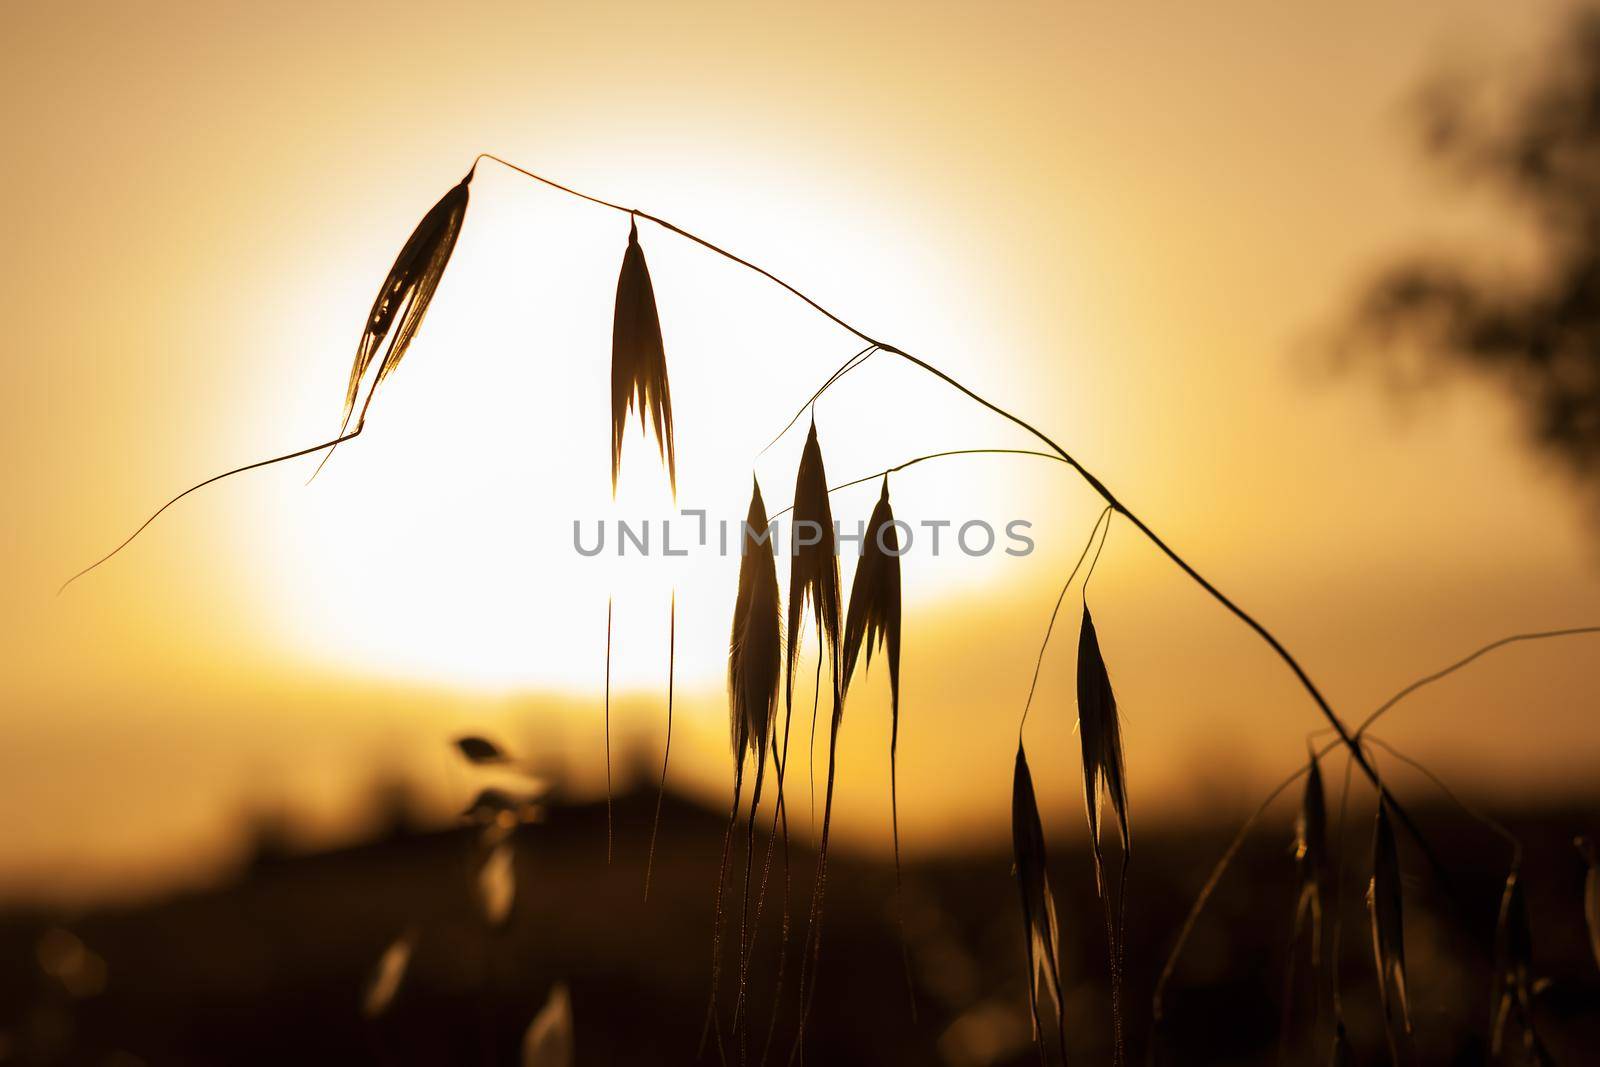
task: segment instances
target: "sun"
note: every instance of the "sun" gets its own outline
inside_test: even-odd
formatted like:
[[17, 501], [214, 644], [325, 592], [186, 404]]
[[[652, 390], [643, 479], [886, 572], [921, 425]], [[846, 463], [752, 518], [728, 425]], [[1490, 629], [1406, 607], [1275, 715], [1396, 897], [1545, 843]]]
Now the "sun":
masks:
[[[610, 347], [613, 304], [630, 218], [538, 186], [486, 164], [474, 182], [465, 227], [421, 331], [403, 362], [378, 391], [363, 437], [343, 447], [308, 488], [289, 477], [272, 482], [270, 580], [276, 626], [308, 655], [343, 667], [484, 689], [593, 693], [603, 676], [607, 611], [610, 615], [613, 687], [659, 688], [666, 674], [673, 603], [676, 607], [675, 672], [685, 685], [720, 685], [738, 561], [738, 530], [756, 476], [773, 511], [787, 507], [805, 428], [815, 418], [834, 485], [945, 448], [1011, 444], [1005, 426], [890, 354], [871, 357], [779, 436], [813, 391], [862, 343], [770, 282], [646, 221], [639, 229], [662, 320], [677, 428], [678, 494], [672, 496], [656, 444], [631, 420], [615, 496], [609, 478]], [[955, 460], [896, 479], [912, 514], [952, 523], [976, 514], [1003, 526], [1010, 474], [1002, 466]], [[885, 322], [926, 318], [931, 294], [959, 283], [940, 272], [937, 250], [894, 242], [851, 245], [852, 266], [884, 281], [873, 300]], [[906, 593], [912, 603], [991, 578], [1006, 562], [957, 552], [947, 536], [944, 552], [907, 565], [919, 582]], [[784, 257], [786, 270], [825, 289], [836, 271], [832, 252]], [[836, 515], [848, 530], [867, 517], [878, 488], [869, 484], [836, 494]], [[746, 244], [777, 248], [807, 220], [784, 216]], [[352, 343], [364, 309], [352, 307], [348, 322], [325, 333]], [[717, 199], [710, 191], [686, 213], [716, 219]]]

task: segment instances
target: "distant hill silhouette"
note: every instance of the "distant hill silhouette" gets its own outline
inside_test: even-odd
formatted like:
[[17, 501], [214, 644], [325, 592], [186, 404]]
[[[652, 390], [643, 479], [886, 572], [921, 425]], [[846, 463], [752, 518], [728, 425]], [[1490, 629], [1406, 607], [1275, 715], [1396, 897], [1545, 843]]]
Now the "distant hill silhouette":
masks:
[[[242, 869], [234, 883], [139, 906], [108, 907], [80, 915], [14, 914], [0, 919], [0, 1041], [12, 1064], [516, 1064], [521, 1032], [558, 979], [571, 987], [579, 1063], [644, 1065], [693, 1063], [708, 989], [713, 893], [724, 815], [666, 797], [649, 903], [642, 902], [645, 850], [656, 795], [646, 788], [616, 799], [615, 862], [606, 865], [604, 804], [552, 804], [545, 821], [516, 831], [516, 904], [504, 930], [491, 931], [473, 901], [476, 847], [473, 830], [416, 831], [397, 818], [374, 840], [334, 851], [298, 855], [276, 847]], [[894, 924], [891, 865], [840, 850], [833, 859], [820, 984], [806, 1050], [812, 1064], [1031, 1064], [1021, 937], [1006, 841], [989, 851], [927, 863], [908, 856], [905, 914], [920, 1015], [911, 1021]], [[1158, 1063], [1276, 1063], [1284, 953], [1296, 890], [1285, 814], [1251, 839], [1202, 920], [1174, 981]], [[1514, 824], [1528, 846], [1526, 876], [1540, 968], [1555, 981], [1544, 1001], [1556, 1053], [1600, 1047], [1600, 977], [1584, 946], [1579, 890], [1582, 872], [1569, 836], [1592, 812], [1543, 812]], [[1128, 963], [1130, 1054], [1142, 1063], [1148, 1036], [1148, 993], [1184, 913], [1234, 826], [1170, 835], [1146, 834], [1130, 885]], [[1488, 1000], [1487, 961], [1458, 939], [1459, 924], [1419, 919], [1409, 948], [1425, 1062], [1483, 1062]], [[1104, 935], [1088, 852], [1081, 843], [1056, 842], [1050, 851], [1063, 928], [1069, 1047], [1096, 1063], [1107, 1053]], [[1446, 855], [1461, 857], [1463, 885], [1484, 913], [1467, 917], [1471, 930], [1493, 929], [1499, 844], [1449, 812], [1420, 810]], [[1354, 1036], [1374, 1055], [1382, 1048], [1372, 1005], [1370, 942], [1357, 886], [1347, 885], [1344, 990]], [[388, 1012], [370, 1024], [361, 1017], [361, 995], [380, 953], [409, 927], [417, 932], [415, 954]], [[758, 1059], [770, 1018], [779, 908], [776, 891], [768, 899], [753, 980], [752, 1062]], [[793, 945], [801, 939], [810, 867], [805, 849], [794, 847]], [[731, 1013], [739, 894], [731, 890], [723, 1020]], [[787, 978], [774, 1060], [786, 1060], [794, 1022], [793, 970]], [[64, 971], [57, 944], [79, 945], [95, 962]], [[1408, 887], [1408, 909], [1442, 908], [1427, 884]], [[1371, 827], [1352, 821], [1349, 841], [1363, 865]]]

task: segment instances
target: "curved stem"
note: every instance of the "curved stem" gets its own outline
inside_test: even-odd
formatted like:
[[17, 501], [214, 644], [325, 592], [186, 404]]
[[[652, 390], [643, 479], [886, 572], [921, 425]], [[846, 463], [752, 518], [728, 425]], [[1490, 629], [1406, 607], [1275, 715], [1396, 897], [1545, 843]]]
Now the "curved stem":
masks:
[[1097, 567], [1098, 561], [1102, 553], [1109, 535], [1111, 524], [1108, 518], [1105, 530], [1090, 562], [1089, 568], [1085, 576], [1085, 580], [1080, 591], [1085, 611], [1087, 611], [1086, 599], [1088, 586]]
[[[924, 462], [947, 457], [971, 455], [1012, 455], [1029, 456], [1061, 462], [1060, 457], [1050, 453], [1028, 450], [997, 448], [976, 448], [945, 451], [919, 456], [892, 467], [830, 487], [827, 492], [833, 493], [865, 483], [875, 481], [891, 473], [895, 473]], [[792, 505], [770, 514], [768, 522], [794, 510]]]
[[653, 859], [659, 828], [662, 804], [664, 797], [672, 737], [673, 715], [673, 697], [675, 666], [675, 588], [671, 596], [669, 619], [669, 658], [666, 730], [662, 767], [647, 859], [644, 889], [644, 897], [647, 902], [653, 867]]
[[[1258, 635], [1287, 666], [1350, 753], [1352, 759], [1374, 786], [1382, 786], [1378, 775], [1355, 739], [1300, 663], [1266, 627], [1205, 578], [1111, 492], [1107, 486], [1048, 435], [1019, 416], [995, 404], [929, 362], [874, 337], [856, 327], [790, 283], [757, 264], [664, 219], [637, 209], [631, 209], [574, 190], [486, 152], [476, 158], [496, 161], [538, 182], [608, 208], [645, 219], [765, 278], [786, 291], [830, 321], [872, 347], [900, 357], [941, 380], [970, 399], [1029, 433], [1072, 467], [1112, 509], [1122, 514], [1160, 551], [1215, 600]], [[1436, 873], [1443, 879], [1446, 870], [1405, 809], [1393, 804], [1391, 810], [1426, 856]]]
[[1461, 798], [1438, 776], [1418, 761], [1404, 754], [1391, 744], [1374, 735], [1364, 734], [1362, 740], [1383, 749], [1392, 757], [1407, 765], [1430, 781], [1441, 793], [1465, 814], [1504, 840], [1512, 849], [1514, 867], [1519, 866], [1522, 853], [1522, 843], [1511, 830], [1502, 823], [1487, 815]]
[[1440, 680], [1468, 665], [1489, 652], [1513, 643], [1546, 639], [1557, 637], [1600, 633], [1600, 626], [1585, 626], [1562, 629], [1521, 633], [1504, 637], [1483, 646], [1447, 667], [1415, 681], [1404, 687], [1366, 717], [1355, 731], [1356, 737], [1361, 735], [1396, 704], [1415, 691]]
[[474, 158], [473, 171], [478, 163], [484, 160], [492, 161], [534, 180], [568, 194], [601, 206], [623, 213], [633, 215], [641, 214], [628, 208], [584, 193], [546, 178], [491, 153], [481, 152]]
[[1337, 827], [1338, 849], [1338, 860], [1333, 873], [1333, 926], [1330, 963], [1331, 998], [1336, 1027], [1343, 1027], [1342, 1004], [1340, 988], [1340, 967], [1342, 955], [1343, 899], [1344, 872], [1349, 852], [1349, 844], [1346, 832], [1350, 789], [1354, 760], [1347, 760], [1342, 784]]
[[[1153, 994], [1152, 1015], [1153, 1022], [1158, 1025], [1163, 1019], [1165, 990], [1188, 939], [1191, 935], [1201, 913], [1254, 826], [1281, 794], [1309, 771], [1309, 761], [1276, 785], [1241, 826], [1204, 884], [1182, 925], [1176, 941], [1158, 977]], [[1330, 743], [1318, 755], [1324, 755], [1338, 743]]]
[[1044, 657], [1061, 605], [1070, 586], [1088, 554], [1102, 521], [1106, 520], [1111, 510], [1109, 505], [1099, 513], [1077, 561], [1065, 582], [1053, 608], [1036, 662], [1023, 712], [1019, 722], [1018, 739], [1020, 748], [1022, 742], [1022, 736], [1035, 692]]
[[163, 513], [174, 504], [193, 492], [231, 476], [331, 449], [360, 435], [364, 426], [358, 424], [356, 429], [325, 442], [286, 454], [248, 464], [213, 476], [186, 489], [170, 499], [153, 513], [121, 543], [105, 555], [66, 580], [57, 590], [58, 597], [69, 586], [118, 554]]
[[[1469, 664], [1488, 652], [1514, 642], [1539, 640], [1581, 634], [1600, 633], [1600, 627], [1579, 627], [1511, 635], [1487, 644], [1448, 667], [1404, 686], [1369, 715], [1357, 731], [1357, 736], [1382, 748], [1426, 777], [1467, 814], [1492, 830], [1513, 846], [1515, 858], [1520, 856], [1520, 842], [1506, 827], [1466, 804], [1429, 770], [1377, 737], [1363, 735], [1372, 722], [1421, 688]], [[1199, 916], [1251, 829], [1277, 797], [1295, 781], [1309, 771], [1309, 761], [1274, 788], [1245, 822], [1213, 870], [1185, 919], [1176, 942], [1157, 981], [1154, 997], [1154, 1021], [1160, 1023], [1165, 988]], [[1333, 986], [1336, 1014], [1338, 1010], [1337, 970], [1340, 923], [1340, 879], [1336, 874], [1331, 911], [1334, 917]], [[1338, 830], [1340, 867], [1345, 855], [1344, 828], [1348, 797], [1349, 769], [1347, 765], [1345, 787], [1341, 796]], [[1332, 741], [1315, 750], [1315, 757], [1319, 759], [1340, 745], [1340, 741]], [[1312, 737], [1331, 732], [1331, 728], [1311, 732]]]
[[875, 346], [869, 345], [851, 356], [836, 370], [827, 379], [796, 412], [786, 425], [757, 455], [763, 454], [779, 441], [798, 421], [808, 408], [812, 407], [825, 391], [847, 374], [861, 365], [876, 351]]
[[613, 598], [608, 596], [606, 635], [604, 712], [605, 734], [606, 795], [607, 847], [607, 864], [611, 864], [613, 847], [613, 816], [611, 759], [610, 710]]

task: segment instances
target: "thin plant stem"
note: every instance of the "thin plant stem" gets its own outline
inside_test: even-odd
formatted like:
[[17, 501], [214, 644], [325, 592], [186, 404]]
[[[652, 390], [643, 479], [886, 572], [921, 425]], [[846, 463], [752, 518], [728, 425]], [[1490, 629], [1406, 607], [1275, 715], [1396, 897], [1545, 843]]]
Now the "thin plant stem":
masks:
[[1062, 603], [1066, 594], [1089, 552], [1102, 521], [1106, 520], [1112, 510], [1108, 504], [1098, 515], [1083, 549], [1059, 594], [1052, 611], [1036, 662], [1025, 705], [1019, 724], [1018, 741], [1021, 746], [1023, 731], [1032, 703], [1046, 650]]
[[[779, 831], [780, 814], [782, 818], [784, 884], [778, 964], [774, 988], [772, 1012], [760, 1062], [764, 1067], [771, 1050], [782, 1002], [783, 981], [786, 972], [787, 954], [791, 931], [791, 900], [792, 877], [790, 867], [788, 822], [782, 785], [784, 772], [779, 766], [779, 785], [768, 844], [767, 865], [769, 871], [773, 843]], [[778, 746], [775, 728], [772, 732], [772, 749], [774, 761], [778, 761]], [[759, 920], [762, 899], [758, 897], [757, 915]], [[766, 876], [764, 871], [763, 888]]]
[[1600, 634], [1600, 626], [1584, 626], [1571, 628], [1513, 634], [1488, 643], [1450, 665], [1405, 686], [1366, 717], [1355, 732], [1358, 737], [1401, 700], [1417, 690], [1442, 679], [1473, 662], [1489, 652], [1514, 643], [1577, 635]]
[[756, 455], [761, 456], [780, 440], [816, 402], [822, 394], [840, 379], [866, 361], [876, 350], [875, 346], [869, 345], [851, 356], [836, 370], [829, 377], [796, 412], [786, 426]]
[[1309, 771], [1308, 764], [1302, 766], [1274, 787], [1240, 827], [1204, 884], [1179, 931], [1178, 937], [1158, 977], [1153, 994], [1152, 1014], [1153, 1022], [1158, 1025], [1163, 1020], [1165, 991], [1183, 950], [1206, 904], [1210, 899], [1229, 866], [1247, 839], [1250, 831], [1280, 795]]
[[[1205, 578], [1137, 516], [1092, 473], [1049, 436], [1019, 416], [991, 402], [934, 365], [895, 346], [873, 338], [774, 273], [660, 217], [588, 194], [550, 179], [492, 153], [479, 153], [473, 160], [473, 171], [484, 160], [492, 161], [537, 182], [602, 207], [648, 221], [768, 279], [871, 348], [898, 356], [941, 380], [970, 399], [1031, 434], [1072, 467], [1107, 504], [1123, 515], [1184, 573], [1264, 640], [1290, 669], [1369, 778], [1377, 785], [1377, 776], [1343, 724], [1302, 666], [1273, 634]], [[1403, 809], [1395, 808], [1396, 815], [1437, 867], [1438, 862]], [[306, 451], [316, 451], [337, 445], [344, 437]]]
[[[922, 455], [885, 469], [828, 488], [830, 494], [868, 482], [875, 481], [886, 476], [927, 461], [949, 457], [973, 455], [1008, 455], [1029, 456], [1046, 459], [1056, 462], [1064, 462], [1054, 454], [1030, 450], [995, 448], [974, 448], [945, 451]], [[769, 521], [793, 511], [792, 505], [770, 514]]]
[[667, 698], [667, 716], [662, 768], [647, 860], [644, 890], [644, 899], [648, 900], [655, 847], [659, 828], [662, 804], [664, 797], [672, 736], [673, 716], [673, 697], [675, 666], [675, 590], [673, 590], [669, 610], [669, 668]]
[[1438, 776], [1418, 761], [1406, 755], [1391, 744], [1369, 733], [1363, 735], [1364, 742], [1377, 746], [1427, 779], [1449, 800], [1464, 813], [1504, 840], [1512, 848], [1512, 868], [1520, 866], [1522, 847], [1520, 839], [1502, 823], [1484, 813], [1461, 798]]
[[[1274, 800], [1297, 779], [1309, 771], [1309, 762], [1273, 789], [1244, 824], [1202, 888], [1183, 925], [1156, 985], [1154, 1019], [1159, 1024], [1165, 986], [1200, 913], [1251, 829]], [[1513, 643], [1600, 632], [1600, 625], [1515, 634], [1493, 641], [1441, 670], [1405, 685], [1368, 715], [1356, 732], [1359, 737], [1380, 717], [1420, 689], [1468, 665], [1488, 652]], [[1338, 826], [1339, 862], [1335, 870], [1331, 911], [1333, 915], [1332, 983], [1336, 1020], [1338, 1016], [1338, 954], [1341, 931], [1340, 896], [1342, 880], [1339, 875], [1346, 853], [1344, 830], [1351, 765], [1347, 765]], [[1384, 743], [1386, 750], [1430, 777], [1443, 790], [1445, 785], [1420, 766]], [[1318, 759], [1343, 743], [1337, 739], [1315, 751]], [[1334, 731], [1329, 727], [1312, 732], [1312, 737]], [[1516, 844], [1515, 836], [1506, 831], [1501, 835]], [[1388, 799], [1393, 812], [1394, 802], [1391, 795]], [[1376, 737], [1364, 738], [1379, 743]], [[1493, 822], [1483, 817], [1486, 826]], [[1458, 800], [1464, 810], [1472, 811]]]
[[732, 837], [736, 824], [741, 796], [745, 759], [742, 751], [737, 754], [738, 761], [735, 769], [733, 793], [728, 823], [725, 831], [714, 903], [713, 949], [712, 970], [707, 1010], [699, 1042], [697, 1057], [703, 1056], [708, 1036], [715, 1031], [719, 1061], [726, 1064], [726, 1057], [719, 1024], [716, 1017], [717, 992], [721, 966], [721, 937], [723, 922], [723, 892], [729, 876]]
[[1330, 960], [1331, 972], [1330, 979], [1336, 1031], [1343, 1023], [1340, 979], [1343, 919], [1342, 896], [1343, 877], [1348, 851], [1348, 839], [1346, 834], [1348, 805], [1354, 760], [1347, 760], [1342, 788], [1337, 828], [1339, 861], [1334, 873], [1333, 902], [1333, 930]]
[[[1115, 924], [1113, 928], [1110, 895], [1103, 895], [1109, 945], [1112, 986], [1113, 1048], [1113, 1066], [1120, 1067], [1124, 1060], [1122, 996], [1126, 902], [1126, 889], [1130, 855], [1129, 844], [1125, 836], [1121, 842], [1121, 860]], [[1107, 511], [1107, 520], [1098, 547], [1090, 561], [1080, 593], [1084, 610], [1087, 614], [1087, 590], [1109, 536], [1113, 514]]]
[[[1385, 741], [1366, 732], [1373, 722], [1416, 691], [1468, 665], [1488, 652], [1512, 643], [1600, 632], [1600, 627], [1579, 627], [1512, 635], [1487, 644], [1448, 667], [1406, 685], [1368, 715], [1357, 731], [1358, 735], [1424, 775], [1462, 810], [1508, 842], [1514, 850], [1514, 859], [1520, 857], [1521, 843], [1504, 825], [1480, 812], [1464, 801], [1432, 772]], [[1309, 771], [1309, 762], [1275, 787], [1246, 821], [1203, 887], [1180, 932], [1179, 937], [1156, 985], [1154, 1016], [1160, 1022], [1165, 987], [1198, 916], [1251, 829], [1275, 799], [1294, 782]], [[1334, 942], [1331, 958], [1334, 971], [1332, 988], [1337, 1012], [1338, 990], [1338, 944], [1341, 930], [1340, 899], [1341, 880], [1336, 871], [1333, 896]], [[1344, 788], [1341, 797], [1338, 835], [1341, 860], [1345, 851], [1345, 826], [1351, 765], [1347, 764]], [[1316, 751], [1317, 758], [1324, 756], [1339, 743], [1333, 742]], [[1326, 728], [1312, 735], [1329, 732]]]
[[608, 597], [607, 614], [604, 697], [604, 717], [606, 777], [607, 855], [608, 866], [612, 862], [613, 840], [613, 817], [610, 720], [610, 707], [613, 598]]
[[903, 969], [906, 983], [911, 1020], [914, 1026], [918, 1021], [918, 1008], [909, 945], [905, 930], [900, 837], [898, 820], [897, 777], [898, 713], [893, 720], [891, 731], [890, 758], [891, 815], [894, 867], [894, 905], [899, 936]]
[[1092, 559], [1082, 587], [1080, 591], [1083, 604], [1086, 610], [1087, 589], [1109, 536], [1111, 524], [1108, 517], [1104, 532], [1101, 537], [1099, 546], [1096, 550]]
[[750, 891], [759, 804], [765, 762], [759, 761], [757, 767], [757, 782], [751, 800], [747, 825], [746, 858], [740, 917], [739, 973], [732, 1027], [733, 1036], [737, 1039], [741, 1065], [746, 1061], [746, 1028], [741, 1028], [739, 1022], [745, 998], [750, 966], [750, 957], [757, 941], [757, 932], [750, 922]]
[[360, 435], [364, 427], [358, 425], [356, 429], [325, 442], [282, 455], [244, 465], [210, 477], [177, 494], [157, 509], [136, 529], [116, 547], [102, 557], [65, 580], [57, 589], [58, 596], [76, 581], [102, 565], [122, 551], [162, 514], [173, 505], [193, 492], [234, 475], [299, 458], [333, 448]]

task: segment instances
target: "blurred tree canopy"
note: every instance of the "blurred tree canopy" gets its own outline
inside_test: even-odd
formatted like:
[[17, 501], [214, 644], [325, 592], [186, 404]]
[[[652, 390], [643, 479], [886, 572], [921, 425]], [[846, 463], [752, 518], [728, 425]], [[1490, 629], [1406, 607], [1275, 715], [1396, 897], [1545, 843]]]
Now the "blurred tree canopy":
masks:
[[1438, 78], [1420, 95], [1419, 130], [1430, 161], [1465, 182], [1488, 187], [1530, 226], [1539, 251], [1539, 267], [1528, 276], [1515, 275], [1498, 264], [1462, 264], [1461, 258], [1419, 253], [1392, 264], [1365, 286], [1340, 351], [1346, 359], [1374, 365], [1397, 386], [1427, 386], [1462, 371], [1488, 377], [1511, 390], [1537, 448], [1574, 474], [1595, 516], [1600, 519], [1600, 10], [1573, 15], [1540, 65], [1520, 78]]

